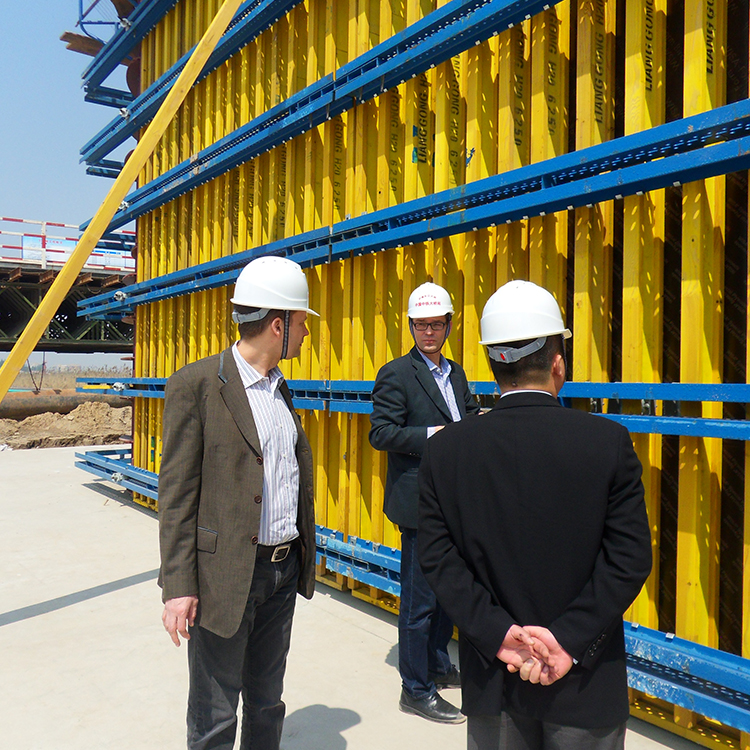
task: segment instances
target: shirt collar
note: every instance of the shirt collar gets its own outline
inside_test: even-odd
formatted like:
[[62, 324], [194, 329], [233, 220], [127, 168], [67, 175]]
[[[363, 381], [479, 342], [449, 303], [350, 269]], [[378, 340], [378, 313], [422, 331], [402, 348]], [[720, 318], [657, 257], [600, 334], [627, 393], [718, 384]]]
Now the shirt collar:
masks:
[[267, 379], [269, 383], [271, 391], [275, 391], [283, 379], [283, 375], [277, 366], [271, 369], [266, 378], [261, 375], [240, 355], [238, 348], [238, 341], [232, 347], [232, 351], [244, 388], [246, 389], [255, 385], [263, 380]]
[[547, 391], [540, 390], [536, 389], [517, 389], [515, 390], [507, 391], [501, 394], [500, 399], [510, 395], [520, 393], [540, 393], [551, 396], [553, 395]]
[[441, 375], [448, 375], [451, 371], [451, 366], [447, 359], [441, 354], [438, 366], [424, 354], [421, 350], [417, 349], [420, 355], [423, 359], [432, 373], [436, 371]]

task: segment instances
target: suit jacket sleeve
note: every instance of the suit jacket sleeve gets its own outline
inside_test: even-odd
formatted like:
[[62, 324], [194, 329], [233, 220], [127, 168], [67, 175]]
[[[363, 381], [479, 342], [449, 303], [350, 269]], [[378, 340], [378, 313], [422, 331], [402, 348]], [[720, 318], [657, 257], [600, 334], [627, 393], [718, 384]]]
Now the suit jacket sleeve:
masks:
[[494, 659], [509, 628], [514, 624], [514, 620], [502, 606], [494, 601], [489, 591], [478, 582], [454, 543], [433, 482], [430, 464], [430, 451], [428, 446], [422, 459], [419, 472], [419, 486], [420, 490], [418, 548], [421, 568], [442, 607], [457, 626], [462, 634], [489, 663]]
[[564, 649], [585, 667], [593, 665], [602, 651], [602, 647], [616, 628], [621, 628], [622, 615], [638, 594], [650, 572], [652, 563], [650, 531], [643, 496], [644, 492], [641, 480], [641, 464], [633, 448], [629, 433], [623, 428], [620, 432], [619, 459], [611, 486], [601, 546], [591, 577], [583, 589], [560, 616], [550, 625], [550, 629]]
[[377, 450], [421, 456], [427, 442], [427, 426], [408, 426], [408, 396], [405, 385], [396, 368], [390, 363], [379, 370], [373, 389], [372, 397], [373, 409], [370, 417], [371, 427], [369, 434], [370, 444]]
[[161, 561], [160, 582], [163, 588], [163, 600], [198, 594], [197, 553], [197, 519], [201, 485], [201, 472], [203, 449], [203, 431], [199, 406], [194, 391], [179, 372], [169, 378], [166, 389], [163, 423], [163, 446], [159, 480], [159, 530]]

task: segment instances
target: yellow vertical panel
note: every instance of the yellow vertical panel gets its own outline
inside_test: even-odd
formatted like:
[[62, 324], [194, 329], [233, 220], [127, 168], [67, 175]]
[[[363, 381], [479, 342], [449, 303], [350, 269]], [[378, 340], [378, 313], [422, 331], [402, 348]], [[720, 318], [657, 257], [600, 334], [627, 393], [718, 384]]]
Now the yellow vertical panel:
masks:
[[[742, 640], [741, 655], [745, 658], [750, 658], [750, 502], [750, 441], [745, 441], [745, 467], [743, 553], [743, 589]], [[750, 342], [750, 262], [748, 268], [746, 283], [746, 308], [748, 313], [746, 333], [746, 341]], [[741, 750], [750, 750], [750, 733], [741, 732]], [[750, 382], [750, 347], [746, 354], [746, 364], [747, 382]], [[748, 226], [748, 248], [750, 248], [750, 226]], [[747, 257], [750, 259], [750, 252]]]
[[[309, 270], [307, 275], [312, 309], [318, 311], [321, 317], [310, 321], [310, 377], [317, 379], [330, 379], [329, 354], [330, 289], [329, 276], [321, 265]], [[325, 126], [319, 126], [303, 135], [305, 160], [303, 173], [304, 177], [302, 220], [302, 231], [309, 231], [322, 225], [322, 195], [323, 161], [322, 133]], [[316, 522], [327, 526], [328, 491], [327, 460], [329, 416], [322, 411], [309, 414], [309, 436], [315, 462]], [[306, 85], [312, 84], [324, 76], [325, 24], [325, 0], [307, 0], [307, 28], [304, 34], [307, 52], [306, 59]]]
[[[662, 377], [663, 271], [665, 227], [665, 203], [663, 190], [625, 198], [623, 239], [622, 378], [625, 382], [660, 382]], [[637, 0], [628, 5], [626, 21], [625, 114], [625, 134], [635, 133], [661, 124], [665, 121], [666, 0]], [[643, 465], [643, 479], [646, 503], [652, 535], [653, 566], [651, 574], [639, 596], [626, 614], [625, 618], [658, 629], [659, 534], [662, 450], [662, 438], [658, 435], [633, 434], [633, 442]]]
[[[434, 193], [463, 185], [466, 181], [466, 81], [467, 55], [463, 53], [437, 66], [429, 79], [434, 89], [432, 97], [434, 112], [434, 173], [433, 177]], [[456, 314], [453, 323], [451, 335], [446, 343], [444, 355], [463, 362], [464, 292], [464, 264], [466, 249], [466, 239], [464, 233], [443, 238], [427, 243], [426, 266], [427, 278], [446, 288], [451, 296]], [[406, 142], [410, 143], [414, 136], [413, 126]], [[447, 0], [437, 0], [437, 8], [445, 5]], [[417, 143], [417, 156], [420, 156], [421, 143]], [[417, 139], [422, 135], [418, 129]], [[415, 153], [412, 146], [412, 160]], [[416, 279], [415, 284], [422, 280]]]
[[[467, 103], [466, 180], [471, 183], [497, 173], [498, 149], [507, 150], [506, 144], [498, 141], [499, 112], [498, 107], [498, 39], [494, 38], [470, 49], [467, 54], [467, 71], [465, 93]], [[469, 380], [491, 380], [492, 376], [486, 355], [480, 346], [480, 320], [484, 304], [494, 291], [497, 233], [495, 228], [488, 228], [466, 233], [464, 264], [463, 339], [463, 363]]]
[[[423, 72], [406, 82], [403, 100], [405, 129], [404, 178], [404, 202], [433, 193], [433, 166], [435, 142], [435, 121], [433, 105], [434, 97], [433, 75]], [[409, 295], [416, 286], [427, 280], [433, 269], [427, 258], [429, 245], [431, 250], [432, 243], [419, 243], [403, 248], [404, 263], [403, 272], [403, 295], [402, 306], [405, 313]], [[406, 0], [406, 24], [410, 26], [433, 11], [435, 6], [433, 0]], [[408, 351], [414, 343], [407, 325], [401, 331], [401, 353]]]
[[[575, 278], [574, 301], [574, 379], [580, 381], [608, 381], [611, 358], [611, 313], [613, 236], [614, 222], [613, 203], [609, 201], [575, 210]], [[614, 51], [616, 27], [615, 0], [578, 0], [576, 146], [578, 150], [610, 140], [614, 134]]]
[[[528, 165], [530, 161], [531, 97], [531, 21], [526, 21], [502, 33], [498, 38], [498, 106], [499, 110], [498, 129], [498, 157], [497, 172], [502, 173]], [[528, 279], [529, 269], [528, 244], [528, 220], [497, 226], [496, 269], [495, 287], [501, 286], [511, 279]], [[492, 376], [487, 371], [487, 380]]]
[[[135, 398], [134, 402], [133, 417], [133, 442], [131, 461], [135, 467], [148, 469], [148, 403], [151, 399]], [[147, 306], [137, 306], [135, 311], [134, 377], [139, 378], [147, 377], [147, 368], [149, 329], [149, 312]], [[150, 244], [148, 216], [141, 216], [136, 221], [138, 241], [136, 255], [136, 282], [147, 280], [147, 266], [148, 248]], [[141, 80], [143, 89], [152, 82], [151, 58], [152, 36], [148, 35], [141, 43]], [[138, 180], [139, 186], [148, 181], [149, 160], [144, 167]], [[134, 499], [139, 502], [145, 502], [145, 497], [139, 494], [134, 494]]]
[[[293, 138], [286, 146], [286, 192], [285, 237], [300, 233], [303, 225], [304, 189], [305, 135]], [[286, 98], [289, 97], [305, 85], [304, 77], [300, 83], [300, 77], [306, 74], [306, 33], [305, 18], [299, 11], [306, 11], [303, 4], [289, 13], [289, 28], [287, 36], [287, 57], [288, 61]]]
[[[346, 157], [347, 207], [353, 217], [373, 209], [368, 205], [365, 133], [369, 113], [375, 105], [371, 105], [360, 104], [349, 113], [347, 121], [347, 139], [348, 147]], [[364, 307], [366, 258], [359, 256], [346, 262], [350, 269], [349, 313], [343, 324], [349, 330], [348, 379], [359, 380], [363, 379], [364, 363], [363, 358], [366, 345], [364, 333], [364, 317], [373, 314]], [[362, 421], [355, 415], [349, 415], [349, 439], [346, 466], [347, 470], [348, 502], [346, 528], [349, 535], [368, 538], [361, 527], [363, 478], [362, 473]], [[369, 45], [369, 31], [368, 0], [348, 0], [348, 57], [352, 59], [366, 51]]]
[[[371, 143], [376, 144], [375, 153], [376, 186], [375, 209], [379, 210], [401, 202], [402, 197], [403, 149], [403, 127], [400, 102], [402, 98], [398, 87], [380, 95], [374, 102], [377, 109], [375, 131]], [[372, 310], [371, 325], [372, 335], [365, 333], [371, 353], [371, 368], [366, 364], [365, 379], [373, 380], [379, 368], [394, 356], [393, 340], [399, 338], [393, 319], [393, 295], [398, 299], [400, 308], [401, 292], [397, 280], [388, 272], [392, 265], [391, 259], [397, 257], [399, 251], [393, 249], [376, 253], [373, 257], [373, 283], [367, 285], [366, 309]], [[385, 470], [385, 454], [370, 449], [368, 440], [367, 466], [363, 471], [369, 479], [369, 487], [364, 488], [365, 500], [362, 516], [369, 521], [369, 539], [394, 546], [392, 525], [383, 515], [383, 501]], [[378, 27], [381, 42], [396, 33], [403, 22], [403, 10], [398, 0], [379, 5]], [[386, 526], [391, 528], [389, 542], [385, 541], [384, 530]], [[369, 431], [369, 419], [365, 417], [363, 430]]]
[[[406, 138], [405, 107], [404, 100], [407, 86], [402, 85], [388, 92], [381, 121], [386, 140], [383, 144], [384, 157], [380, 161], [379, 174], [385, 173], [386, 195], [383, 199], [385, 205], [390, 207], [404, 201], [405, 144]], [[401, 354], [401, 335], [407, 324], [402, 310], [404, 253], [396, 248], [378, 254], [378, 272], [382, 283], [378, 290], [377, 298], [380, 304], [384, 333], [382, 345], [384, 352], [383, 360], [377, 359], [377, 367]], [[373, 537], [392, 547], [400, 547], [400, 535], [397, 528], [382, 512], [384, 484], [386, 474], [387, 456], [382, 452], [373, 450]], [[407, 22], [407, 0], [392, 0], [381, 5], [380, 24], [381, 34], [383, 39], [403, 31]]]
[[[570, 0], [565, 0], [531, 19], [532, 88], [531, 101], [531, 162], [536, 163], [567, 152], [568, 130], [568, 77], [570, 61]], [[566, 296], [567, 250], [568, 240], [568, 216], [565, 211], [552, 215], [529, 219], [529, 279], [551, 291], [564, 311]]]
[[[722, 476], [722, 444], [719, 439], [680, 438], [676, 624], [677, 635], [715, 648], [718, 643], [718, 575], [720, 499]], [[683, 185], [681, 324], [681, 382], [721, 383], [722, 368], [724, 236], [725, 214], [725, 180], [724, 176]], [[723, 105], [726, 95], [725, 65], [727, 0], [685, 0], [684, 116], [688, 116]], [[722, 404], [708, 404], [683, 409], [689, 415], [722, 418]], [[675, 707], [675, 722], [690, 727], [694, 722], [694, 714]]]

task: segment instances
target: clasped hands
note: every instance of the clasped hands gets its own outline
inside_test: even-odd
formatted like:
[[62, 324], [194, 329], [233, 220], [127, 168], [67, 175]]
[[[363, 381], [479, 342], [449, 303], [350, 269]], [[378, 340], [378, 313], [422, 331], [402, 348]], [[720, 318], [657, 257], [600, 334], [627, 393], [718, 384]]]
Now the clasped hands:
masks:
[[552, 684], [567, 674], [573, 665], [572, 657], [562, 648], [554, 636], [547, 628], [539, 626], [521, 626], [513, 624], [509, 629], [497, 653], [497, 658], [507, 664], [508, 671], [512, 673], [518, 672], [522, 680], [547, 686]]

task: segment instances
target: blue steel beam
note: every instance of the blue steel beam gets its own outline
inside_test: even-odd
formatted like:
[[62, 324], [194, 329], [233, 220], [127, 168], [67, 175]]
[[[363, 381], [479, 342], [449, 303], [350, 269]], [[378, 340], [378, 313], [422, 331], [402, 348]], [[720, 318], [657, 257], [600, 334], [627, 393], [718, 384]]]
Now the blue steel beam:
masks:
[[[96, 317], [102, 314], [130, 310], [133, 306], [232, 283], [243, 266], [254, 257], [272, 254], [290, 257], [303, 265], [310, 266], [357, 255], [411, 244], [530, 217], [613, 199], [688, 181], [745, 169], [750, 165], [750, 137], [746, 136], [700, 149], [700, 136], [693, 141], [684, 137], [685, 130], [707, 122], [688, 117], [679, 128], [669, 130], [678, 134], [667, 140], [659, 132], [650, 139], [648, 133], [618, 139], [626, 148], [618, 153], [615, 141], [597, 146], [462, 186], [343, 222], [170, 274], [119, 290], [116, 298], [110, 293], [79, 302], [79, 315]], [[725, 138], [746, 132], [750, 124], [750, 101], [745, 101], [742, 108], [722, 107], [724, 118], [731, 118], [742, 110], [742, 120], [719, 123], [712, 117], [702, 131], [703, 135], [721, 130]], [[678, 146], [695, 150], [662, 156]], [[648, 148], [649, 143], [661, 144], [660, 148]], [[594, 169], [607, 170], [600, 174], [591, 174]], [[655, 156], [663, 157], [639, 163]]]
[[[688, 709], [742, 731], [750, 731], [750, 660], [675, 637], [671, 634], [645, 628], [633, 623], [624, 622], [629, 686]], [[325, 568], [396, 596], [400, 596], [400, 551], [384, 545], [350, 536], [346, 539], [342, 532], [316, 525], [316, 562], [325, 564]], [[76, 466], [102, 478], [157, 500], [158, 494], [158, 475], [133, 467], [130, 461], [130, 448], [76, 452]]]
[[[341, 91], [329, 100], [320, 99], [319, 92], [326, 87], [326, 78], [307, 87], [300, 93], [304, 99], [318, 100], [318, 111], [312, 118], [316, 124], [353, 106], [356, 99], [369, 98], [415, 75], [509, 26], [555, 4], [558, 0], [454, 0], [340, 68], [332, 78]], [[114, 120], [81, 149], [82, 160], [94, 164], [150, 120], [161, 101], [166, 95], [184, 62], [184, 57], [123, 111], [123, 119]], [[211, 58], [217, 62], [202, 75], [207, 74], [248, 42], [240, 40], [241, 32], [233, 35], [228, 32]], [[276, 10], [269, 9], [266, 15], [279, 17], [296, 3], [264, 2], [261, 6], [275, 6]], [[290, 98], [273, 109], [288, 118], [293, 117], [298, 109]], [[266, 113], [249, 124], [254, 132], [259, 127], [271, 128], [274, 122]], [[268, 150], [282, 141], [278, 139], [281, 134], [269, 132], [271, 140], [263, 140], [262, 150]], [[309, 120], [302, 132], [314, 126]], [[426, 44], [433, 35], [437, 37], [431, 44]], [[262, 15], [264, 7], [258, 7], [258, 13]], [[244, 135], [237, 130], [237, 139]]]
[[134, 98], [130, 92], [126, 92], [108, 87], [99, 86], [86, 92], [84, 96], [84, 101], [110, 107], [121, 109], [128, 106], [132, 102]]
[[175, 4], [178, 0], [141, 0], [121, 27], [101, 50], [82, 74], [85, 92], [92, 94], [107, 77]]
[[[355, 106], [357, 102], [369, 98], [406, 80], [554, 4], [559, 0], [453, 0], [340, 69], [335, 75], [321, 79], [138, 190], [127, 202], [151, 196], [161, 201], [160, 205], [213, 178]], [[108, 152], [101, 147], [95, 153], [103, 155]], [[301, 102], [312, 102], [309, 106], [299, 106]], [[123, 218], [116, 214], [115, 222]]]
[[750, 661], [736, 655], [710, 648], [657, 631], [626, 622], [625, 631], [629, 686], [661, 699], [689, 709], [742, 731], [750, 731]]
[[[583, 383], [567, 382], [559, 395], [565, 405], [572, 398], [626, 398], [637, 400], [717, 401], [747, 404], [750, 384], [721, 384], [717, 385], [673, 383], [669, 384], [634, 383]], [[597, 415], [623, 424], [632, 433], [711, 437], [746, 441], [750, 439], [750, 421], [733, 419], [712, 419], [604, 413]], [[368, 414], [372, 412], [371, 394], [374, 381], [308, 381], [292, 379], [288, 381], [295, 408], [335, 412]], [[166, 379], [136, 379], [79, 378], [77, 391], [81, 393], [99, 393], [112, 395], [163, 398]], [[470, 382], [470, 389], [477, 394], [492, 395], [498, 393], [495, 382]]]
[[[193, 47], [156, 81], [132, 101], [122, 106], [121, 116], [112, 121], [86, 144], [81, 149], [81, 160], [90, 165], [103, 166], [102, 158], [147, 124], [156, 113], [193, 52]], [[241, 7], [204, 67], [196, 82], [202, 80], [303, 0], [248, 0]], [[103, 176], [113, 176], [111, 171]]]

